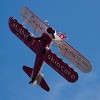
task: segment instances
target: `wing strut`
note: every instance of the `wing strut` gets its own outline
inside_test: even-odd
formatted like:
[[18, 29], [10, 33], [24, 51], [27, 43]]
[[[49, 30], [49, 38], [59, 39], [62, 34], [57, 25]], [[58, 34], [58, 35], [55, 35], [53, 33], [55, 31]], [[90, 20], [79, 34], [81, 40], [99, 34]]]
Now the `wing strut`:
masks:
[[66, 49], [63, 55], [62, 60], [63, 60], [67, 51]]
[[[31, 15], [27, 18], [26, 18], [22, 24], [23, 26], [28, 22], [26, 21], [30, 21], [29, 20], [32, 16]], [[37, 25], [34, 30], [34, 34], [37, 28]]]
[[27, 19], [26, 18], [22, 24], [23, 25], [25, 25], [27, 21], [32, 17], [30, 15]]

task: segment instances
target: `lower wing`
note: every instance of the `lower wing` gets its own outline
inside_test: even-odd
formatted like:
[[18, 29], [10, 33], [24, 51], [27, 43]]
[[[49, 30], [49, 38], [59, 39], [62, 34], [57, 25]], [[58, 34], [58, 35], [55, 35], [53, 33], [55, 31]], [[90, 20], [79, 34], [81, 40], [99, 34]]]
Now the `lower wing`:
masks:
[[63, 77], [68, 81], [72, 83], [77, 81], [78, 80], [78, 76], [77, 72], [76, 72], [67, 64], [63, 61], [62, 60], [61, 58], [60, 58], [50, 50], [48, 50], [44, 58], [44, 61], [49, 65]]
[[39, 42], [40, 43], [38, 40], [34, 40], [35, 36], [25, 28], [24, 27], [23, 25], [18, 22], [15, 18], [11, 17], [9, 19], [8, 25], [9, 23], [9, 27], [12, 32], [24, 43], [35, 53], [37, 54], [39, 46]]

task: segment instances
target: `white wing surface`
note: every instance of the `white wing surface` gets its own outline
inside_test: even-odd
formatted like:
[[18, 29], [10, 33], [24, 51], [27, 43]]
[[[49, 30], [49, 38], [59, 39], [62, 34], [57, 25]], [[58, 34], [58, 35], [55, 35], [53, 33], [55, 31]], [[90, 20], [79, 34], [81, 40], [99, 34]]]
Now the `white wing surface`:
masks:
[[42, 35], [43, 31], [44, 33], [45, 31], [48, 27], [44, 22], [40, 20], [37, 16], [26, 7], [22, 7], [21, 10], [21, 16], [25, 23], [29, 25], [35, 32], [41, 35]]
[[56, 43], [60, 50], [60, 53], [66, 58], [73, 64], [81, 70], [82, 72], [87, 73], [91, 71], [92, 67], [91, 63], [82, 55], [71, 46], [66, 42], [60, 38], [58, 37], [60, 36], [56, 36], [56, 38], [59, 38], [53, 41]]

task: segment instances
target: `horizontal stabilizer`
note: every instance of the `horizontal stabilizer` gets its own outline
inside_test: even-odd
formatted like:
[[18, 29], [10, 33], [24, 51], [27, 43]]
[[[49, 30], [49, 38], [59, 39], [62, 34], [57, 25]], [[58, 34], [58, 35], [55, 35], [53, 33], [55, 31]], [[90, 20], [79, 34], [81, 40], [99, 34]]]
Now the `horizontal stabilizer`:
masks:
[[39, 75], [37, 77], [37, 85], [38, 83], [41, 87], [42, 88], [47, 91], [50, 91], [50, 89], [48, 85], [44, 79], [42, 74], [40, 72]]
[[[50, 91], [50, 89], [43, 77], [43, 76], [40, 72], [37, 76], [35, 81], [37, 81], [37, 84], [42, 88], [47, 91]], [[27, 75], [31, 78], [32, 71], [33, 69], [29, 67], [25, 66], [23, 66], [23, 69]], [[33, 83], [34, 83], [34, 82], [33, 81]]]
[[23, 66], [23, 69], [27, 75], [31, 78], [31, 74], [33, 69], [29, 67], [25, 66]]
[[76, 71], [75, 72], [73, 68], [72, 68], [60, 58], [54, 53], [50, 50], [48, 50], [45, 56], [44, 61], [49, 65], [63, 77], [68, 81], [72, 83], [77, 81], [78, 79], [78, 74]]

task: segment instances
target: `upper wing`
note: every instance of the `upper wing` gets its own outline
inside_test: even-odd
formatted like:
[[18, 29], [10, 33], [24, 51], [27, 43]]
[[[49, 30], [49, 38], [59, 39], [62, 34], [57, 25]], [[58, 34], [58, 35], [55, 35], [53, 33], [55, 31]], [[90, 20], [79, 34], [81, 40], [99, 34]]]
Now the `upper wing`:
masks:
[[8, 22], [10, 30], [21, 40], [23, 41], [21, 42], [24, 42], [33, 52], [38, 53], [39, 43], [41, 43], [37, 40], [34, 40], [35, 36], [22, 26], [23, 25], [19, 23], [15, 18], [11, 17], [9, 19], [9, 24]]
[[71, 46], [66, 42], [60, 38], [58, 37], [60, 36], [56, 36], [56, 38], [59, 38], [53, 41], [58, 45], [60, 49], [60, 53], [65, 57], [72, 63], [76, 66], [82, 71], [86, 73], [91, 71], [92, 67], [91, 63], [82, 55]]
[[35, 31], [39, 34], [41, 35], [41, 34], [45, 32], [45, 30], [49, 27], [42, 21], [33, 13], [26, 7], [22, 7], [21, 10], [21, 16], [22, 18], [25, 22], [26, 23]]

